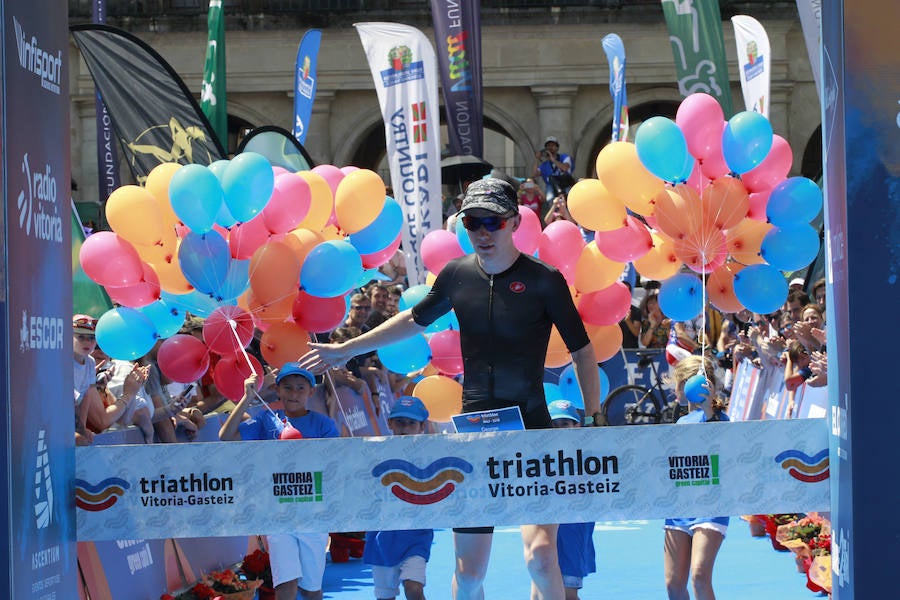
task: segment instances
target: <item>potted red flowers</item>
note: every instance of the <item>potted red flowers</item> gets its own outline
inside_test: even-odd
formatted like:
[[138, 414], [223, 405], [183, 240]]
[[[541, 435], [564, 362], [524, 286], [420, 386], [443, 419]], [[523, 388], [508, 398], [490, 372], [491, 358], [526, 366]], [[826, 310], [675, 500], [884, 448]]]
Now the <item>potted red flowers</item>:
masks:
[[259, 600], [273, 600], [275, 595], [269, 558], [269, 554], [262, 549], [258, 549], [253, 552], [245, 556], [240, 566], [241, 572], [245, 575], [248, 580], [255, 580], [260, 582], [258, 590], [258, 596]]

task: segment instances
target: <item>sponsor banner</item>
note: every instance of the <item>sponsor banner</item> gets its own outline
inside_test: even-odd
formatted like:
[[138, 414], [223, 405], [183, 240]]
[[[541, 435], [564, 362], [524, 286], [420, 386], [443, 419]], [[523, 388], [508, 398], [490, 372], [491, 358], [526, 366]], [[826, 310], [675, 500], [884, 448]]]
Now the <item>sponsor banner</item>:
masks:
[[[118, 153], [111, 118], [100, 94], [96, 94], [95, 101], [97, 141], [98, 187], [98, 199], [101, 204], [105, 202], [113, 191], [120, 186], [119, 165]], [[93, 23], [105, 23], [107, 11], [106, 6], [106, 0], [92, 0]]]
[[226, 62], [225, 27], [222, 0], [209, 0], [208, 17], [208, 40], [204, 67], [200, 101], [203, 113], [207, 118], [215, 134], [223, 145], [227, 146], [228, 140], [226, 81]]
[[0, 303], [3, 336], [0, 369], [5, 374], [0, 390], [5, 435], [2, 441], [3, 527], [8, 552], [4, 596], [21, 600], [70, 597], [76, 586], [75, 518], [70, 499], [74, 465], [74, 407], [65, 400], [72, 397], [71, 292], [72, 262], [70, 232], [69, 80], [68, 33], [65, 20], [66, 3], [61, 0], [37, 3], [23, 0], [5, 0], [0, 6], [2, 71], [1, 104], [3, 208], [0, 268]]
[[821, 73], [822, 59], [821, 55], [822, 47], [822, 0], [797, 0], [797, 7], [812, 72], [817, 92], [821, 99]]
[[720, 102], [727, 120], [733, 113], [732, 102], [720, 11], [718, 2], [687, 0], [661, 0], [674, 57], [679, 92], [685, 97], [693, 93], [702, 92], [714, 96]]
[[192, 94], [174, 71], [157, 52], [140, 39], [128, 33], [105, 25], [93, 24], [72, 27], [72, 35], [89, 69], [94, 82], [107, 107], [130, 170], [140, 184], [154, 167], [165, 162], [206, 165], [226, 157], [226, 153]]
[[742, 14], [731, 18], [734, 29], [740, 79], [746, 110], [760, 113], [768, 118], [770, 101], [771, 57], [771, 51], [768, 37], [762, 25], [754, 18]]
[[519, 406], [500, 409], [467, 413], [452, 416], [452, 423], [457, 433], [467, 433], [501, 431], [520, 431], [525, 429]]
[[295, 67], [294, 96], [294, 114], [293, 137], [303, 145], [306, 138], [316, 91], [317, 79], [317, 61], [321, 38], [321, 31], [313, 29], [306, 32], [298, 48]]
[[625, 78], [625, 68], [626, 62], [624, 45], [620, 37], [614, 32], [603, 37], [602, 44], [608, 60], [610, 73], [610, 92], [614, 102], [611, 141], [626, 141], [629, 127]]
[[209, 444], [85, 447], [76, 448], [78, 470], [75, 486], [79, 540], [131, 537], [160, 538], [176, 532], [182, 536], [227, 536], [296, 531], [364, 530], [521, 524], [527, 522], [583, 522], [602, 517], [612, 520], [643, 519], [696, 514], [749, 514], [829, 510], [827, 427], [821, 418], [800, 420], [531, 431], [365, 438], [220, 443], [212, 450]]
[[409, 285], [424, 284], [427, 269], [421, 259], [420, 245], [428, 232], [442, 227], [440, 154], [440, 122], [438, 117], [436, 54], [427, 39], [419, 30], [402, 24], [370, 22], [356, 24], [374, 81], [385, 125], [387, 151], [394, 197], [403, 209], [402, 247], [406, 258]]
[[483, 107], [481, 50], [480, 0], [431, 0], [436, 52], [441, 80], [441, 88], [447, 121], [449, 147], [451, 155], [471, 155], [481, 158], [483, 154]]

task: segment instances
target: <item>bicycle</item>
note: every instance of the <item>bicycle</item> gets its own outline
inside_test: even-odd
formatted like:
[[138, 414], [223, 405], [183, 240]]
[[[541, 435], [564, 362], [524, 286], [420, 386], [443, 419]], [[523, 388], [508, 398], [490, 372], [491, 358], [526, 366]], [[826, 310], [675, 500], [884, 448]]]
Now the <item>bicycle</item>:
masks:
[[639, 359], [637, 366], [642, 369], [650, 367], [655, 382], [649, 387], [633, 384], [619, 386], [608, 394], [601, 406], [601, 411], [608, 425], [628, 425], [674, 423], [678, 417], [678, 403], [673, 392], [666, 389], [655, 359], [663, 350], [637, 350]]

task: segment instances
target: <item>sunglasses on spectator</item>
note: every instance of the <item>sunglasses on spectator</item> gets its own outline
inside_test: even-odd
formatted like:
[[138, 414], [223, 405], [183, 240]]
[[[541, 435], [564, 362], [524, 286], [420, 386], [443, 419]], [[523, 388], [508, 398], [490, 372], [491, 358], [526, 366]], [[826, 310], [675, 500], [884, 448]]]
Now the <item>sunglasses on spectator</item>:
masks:
[[494, 232], [505, 228], [507, 220], [506, 218], [498, 216], [481, 217], [465, 216], [462, 219], [463, 224], [466, 229], [470, 231], [478, 231], [482, 226], [489, 232]]

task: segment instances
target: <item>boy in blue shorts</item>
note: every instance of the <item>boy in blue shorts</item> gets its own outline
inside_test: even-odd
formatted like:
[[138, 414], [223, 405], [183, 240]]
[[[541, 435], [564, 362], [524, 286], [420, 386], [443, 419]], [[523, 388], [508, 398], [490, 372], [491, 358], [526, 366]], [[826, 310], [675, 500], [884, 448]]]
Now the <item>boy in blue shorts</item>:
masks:
[[[242, 421], [249, 402], [256, 394], [257, 378], [255, 373], [245, 380], [244, 395], [219, 431], [219, 438], [224, 441], [241, 440], [278, 440], [287, 423], [302, 434], [302, 438], [321, 438], [340, 437], [334, 420], [322, 414], [306, 409], [307, 402], [315, 387], [315, 378], [308, 370], [302, 369], [296, 362], [288, 362], [279, 369], [276, 379], [276, 392], [285, 409], [274, 412], [262, 411], [254, 418]], [[302, 599], [309, 600], [318, 600], [322, 598], [322, 585], [328, 533], [287, 533], [266, 536], [269, 550], [273, 582], [276, 590], [276, 600], [296, 600], [298, 588]]]
[[[398, 596], [401, 582], [407, 600], [425, 600], [424, 592], [426, 564], [430, 557], [430, 551], [433, 540], [433, 530], [428, 529], [420, 530], [374, 531], [367, 532], [363, 561], [372, 566], [375, 597], [379, 600], [392, 600]], [[424, 433], [429, 414], [421, 400], [411, 396], [402, 396], [394, 403], [388, 418], [388, 425], [394, 435], [415, 435]]]
[[[578, 590], [583, 587], [583, 578], [589, 574], [596, 572], [595, 551], [593, 541], [594, 522], [572, 523], [559, 525], [557, 536], [557, 549], [560, 568], [563, 579], [566, 600], [579, 600]], [[561, 399], [552, 401], [547, 405], [553, 428], [573, 428], [581, 426], [581, 416], [577, 408], [568, 400]]]

